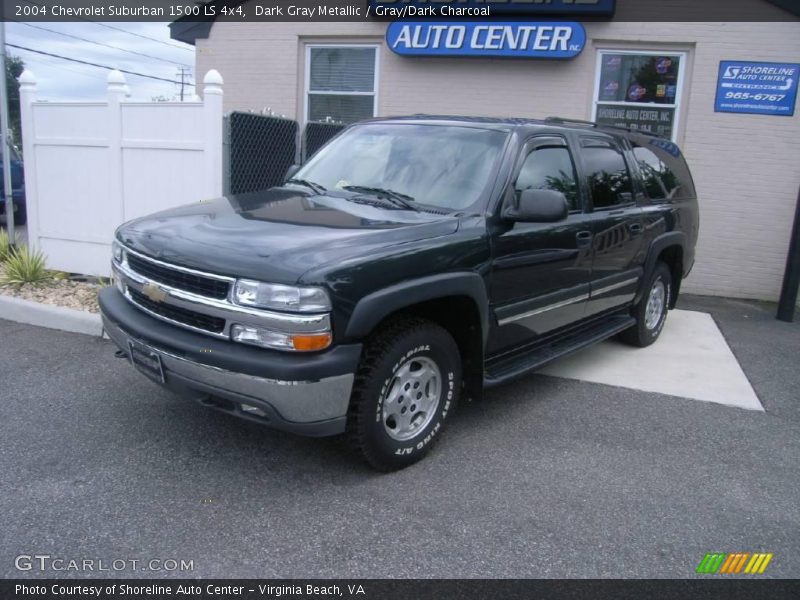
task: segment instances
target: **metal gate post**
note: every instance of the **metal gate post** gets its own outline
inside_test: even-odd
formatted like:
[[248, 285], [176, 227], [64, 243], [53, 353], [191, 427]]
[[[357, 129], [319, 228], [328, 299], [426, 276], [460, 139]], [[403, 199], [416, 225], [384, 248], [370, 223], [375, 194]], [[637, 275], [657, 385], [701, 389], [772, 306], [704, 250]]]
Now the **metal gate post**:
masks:
[[799, 190], [794, 221], [786, 264], [786, 267], [777, 315], [777, 319], [786, 322], [793, 322], [796, 310], [798, 297], [798, 289], [800, 285], [800, 192]]

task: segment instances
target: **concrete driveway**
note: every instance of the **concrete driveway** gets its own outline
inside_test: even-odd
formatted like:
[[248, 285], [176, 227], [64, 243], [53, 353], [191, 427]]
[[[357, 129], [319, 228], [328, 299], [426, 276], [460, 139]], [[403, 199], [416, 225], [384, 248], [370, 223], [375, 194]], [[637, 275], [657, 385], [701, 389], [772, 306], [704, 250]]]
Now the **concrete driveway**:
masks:
[[[659, 394], [541, 375], [492, 391], [483, 403], [462, 406], [439, 445], [426, 460], [397, 474], [379, 475], [356, 462], [339, 440], [309, 440], [267, 430], [174, 398], [134, 372], [104, 340], [0, 321], [0, 515], [0, 577], [90, 576], [94, 573], [15, 570], [15, 557], [39, 553], [69, 559], [192, 560], [191, 577], [691, 577], [706, 552], [774, 552], [764, 577], [800, 576], [800, 368], [800, 325], [775, 322], [771, 306], [691, 298], [681, 306], [712, 313], [767, 411], [757, 412]], [[103, 575], [162, 577], [177, 574], [128, 568]]]

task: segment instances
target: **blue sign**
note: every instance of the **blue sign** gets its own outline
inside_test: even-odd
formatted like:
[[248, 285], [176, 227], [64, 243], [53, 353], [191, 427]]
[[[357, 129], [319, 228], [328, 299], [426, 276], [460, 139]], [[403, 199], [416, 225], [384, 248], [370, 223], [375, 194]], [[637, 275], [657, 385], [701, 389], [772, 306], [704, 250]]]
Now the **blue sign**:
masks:
[[614, 16], [616, 0], [530, 0], [523, 2], [519, 0], [368, 0], [371, 14], [379, 17], [386, 16], [396, 18], [419, 17], [458, 17], [479, 16], [481, 9], [489, 8], [490, 16], [507, 15], [536, 15], [595, 16]]
[[453, 22], [431, 21], [395, 21], [388, 26], [386, 34], [387, 45], [395, 53], [406, 56], [452, 56], [538, 58], [559, 59], [572, 58], [580, 54], [586, 44], [586, 32], [581, 24], [572, 22], [533, 22], [463, 21]]
[[722, 61], [720, 65], [715, 106], [715, 112], [726, 112], [786, 116], [794, 116], [800, 70], [800, 65], [796, 64], [756, 62]]

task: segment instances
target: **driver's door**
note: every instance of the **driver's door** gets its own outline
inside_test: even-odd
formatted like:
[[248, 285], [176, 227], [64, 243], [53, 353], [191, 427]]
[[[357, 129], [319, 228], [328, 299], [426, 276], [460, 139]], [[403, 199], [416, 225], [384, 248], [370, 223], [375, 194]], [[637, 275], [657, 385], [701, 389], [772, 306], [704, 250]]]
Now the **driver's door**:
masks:
[[587, 224], [574, 158], [564, 137], [548, 135], [532, 138], [525, 144], [518, 161], [513, 182], [505, 196], [504, 203], [516, 201], [522, 190], [532, 188], [548, 189], [562, 192], [567, 199], [570, 211], [566, 220], [555, 223], [503, 223], [492, 237], [493, 254], [490, 300], [498, 323], [490, 335], [488, 353], [495, 354], [534, 341], [537, 337], [582, 318], [589, 294], [592, 260], [592, 234]]

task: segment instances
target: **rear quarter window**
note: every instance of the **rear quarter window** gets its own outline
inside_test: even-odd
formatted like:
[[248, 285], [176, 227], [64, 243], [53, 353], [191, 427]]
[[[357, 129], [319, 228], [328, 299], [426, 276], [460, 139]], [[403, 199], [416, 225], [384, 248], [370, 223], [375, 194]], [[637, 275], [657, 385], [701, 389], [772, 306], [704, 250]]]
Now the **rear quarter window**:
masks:
[[681, 152], [677, 145], [667, 140], [659, 138], [644, 137], [631, 139], [632, 149], [642, 175], [645, 188], [650, 200], [678, 200], [695, 198], [696, 194], [692, 178], [689, 169]]

